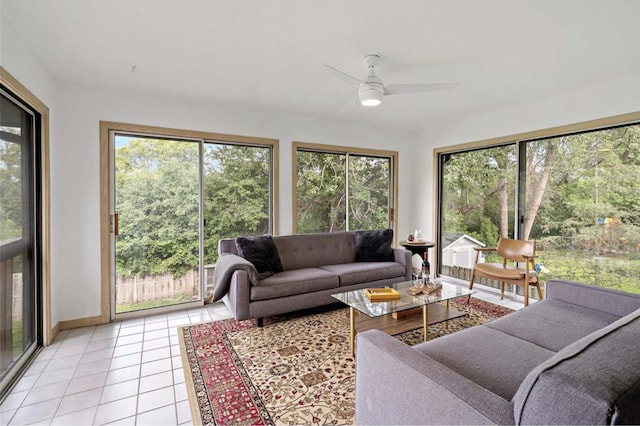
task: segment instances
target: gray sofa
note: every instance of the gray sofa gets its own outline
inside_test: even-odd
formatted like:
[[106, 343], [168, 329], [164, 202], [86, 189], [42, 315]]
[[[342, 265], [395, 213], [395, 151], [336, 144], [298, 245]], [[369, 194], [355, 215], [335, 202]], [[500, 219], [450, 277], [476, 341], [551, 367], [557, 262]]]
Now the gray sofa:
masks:
[[[260, 321], [264, 317], [335, 303], [336, 299], [332, 298], [330, 294], [364, 288], [383, 286], [411, 279], [411, 253], [403, 248], [393, 248], [393, 261], [381, 262], [356, 262], [356, 244], [354, 232], [308, 234], [281, 236], [274, 236], [273, 241], [278, 251], [283, 271], [251, 283], [249, 271], [235, 269], [228, 284], [228, 291], [222, 300], [237, 320], [255, 318]], [[237, 255], [236, 243], [234, 239], [221, 239], [218, 245], [220, 257], [219, 263], [225, 255]]]
[[640, 424], [640, 295], [564, 281], [549, 281], [547, 285], [547, 298], [530, 306], [480, 326], [470, 328], [411, 347], [377, 330], [363, 332], [357, 336], [356, 357], [356, 424]]

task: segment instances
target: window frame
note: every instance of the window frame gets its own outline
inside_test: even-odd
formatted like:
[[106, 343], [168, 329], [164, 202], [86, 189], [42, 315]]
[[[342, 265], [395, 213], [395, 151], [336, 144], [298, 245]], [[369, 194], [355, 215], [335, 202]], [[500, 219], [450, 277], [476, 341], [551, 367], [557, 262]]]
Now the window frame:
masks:
[[586, 133], [618, 127], [640, 124], [640, 112], [625, 114], [560, 126], [494, 138], [435, 148], [433, 150], [433, 190], [435, 195], [433, 209], [433, 234], [436, 239], [436, 245], [434, 251], [434, 263], [438, 276], [442, 269], [442, 231], [441, 227], [442, 209], [442, 156], [476, 150], [508, 145], [515, 145], [519, 166], [515, 170], [516, 175], [514, 227], [515, 238], [519, 239], [522, 232], [522, 209], [526, 194], [521, 191], [522, 181], [525, 177], [523, 169], [526, 144], [530, 142], [577, 134]]
[[391, 228], [394, 233], [394, 245], [397, 241], [397, 222], [398, 200], [398, 163], [399, 155], [397, 151], [373, 149], [335, 145], [329, 145], [296, 141], [292, 141], [292, 234], [298, 234], [297, 183], [298, 179], [297, 172], [298, 166], [297, 155], [298, 151], [361, 156], [369, 156], [389, 159], [391, 168], [390, 173], [390, 204], [389, 209]]

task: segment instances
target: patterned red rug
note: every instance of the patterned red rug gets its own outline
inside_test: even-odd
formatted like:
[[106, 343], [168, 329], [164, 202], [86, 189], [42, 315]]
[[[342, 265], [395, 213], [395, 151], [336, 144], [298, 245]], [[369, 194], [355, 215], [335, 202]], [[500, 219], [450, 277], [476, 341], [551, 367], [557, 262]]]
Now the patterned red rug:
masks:
[[[354, 360], [350, 357], [348, 324], [348, 308], [330, 310], [326, 309], [302, 316], [294, 315], [265, 319], [265, 326], [258, 329], [254, 320], [243, 321], [227, 320], [179, 328], [180, 345], [194, 424], [235, 424], [354, 424]], [[440, 325], [429, 326], [429, 339], [483, 323], [511, 312], [511, 310], [472, 298], [470, 316], [450, 321], [448, 329]], [[421, 331], [417, 330], [396, 336], [410, 345], [423, 341]], [[467, 309], [466, 300], [457, 309]]]

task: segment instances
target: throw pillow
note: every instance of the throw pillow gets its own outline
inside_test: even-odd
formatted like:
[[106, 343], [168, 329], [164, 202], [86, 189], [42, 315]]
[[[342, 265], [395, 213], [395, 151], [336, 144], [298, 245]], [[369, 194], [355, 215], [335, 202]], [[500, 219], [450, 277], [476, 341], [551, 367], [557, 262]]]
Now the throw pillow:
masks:
[[394, 261], [394, 256], [392, 247], [393, 233], [393, 229], [384, 229], [386, 230], [366, 231], [355, 231], [355, 236], [356, 262], [375, 262]]
[[236, 238], [236, 247], [239, 255], [253, 264], [259, 274], [263, 277], [279, 272], [283, 271], [279, 253], [271, 236], [267, 235], [255, 237], [240, 237]]

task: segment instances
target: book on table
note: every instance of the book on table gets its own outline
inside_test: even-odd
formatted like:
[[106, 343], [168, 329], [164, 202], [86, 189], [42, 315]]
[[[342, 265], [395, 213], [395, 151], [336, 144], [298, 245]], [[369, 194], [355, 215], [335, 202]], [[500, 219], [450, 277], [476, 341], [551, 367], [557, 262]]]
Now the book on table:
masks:
[[380, 302], [384, 301], [388, 301], [400, 299], [400, 293], [396, 290], [392, 288], [369, 288], [364, 290], [365, 295], [370, 301], [374, 302], [378, 301]]

